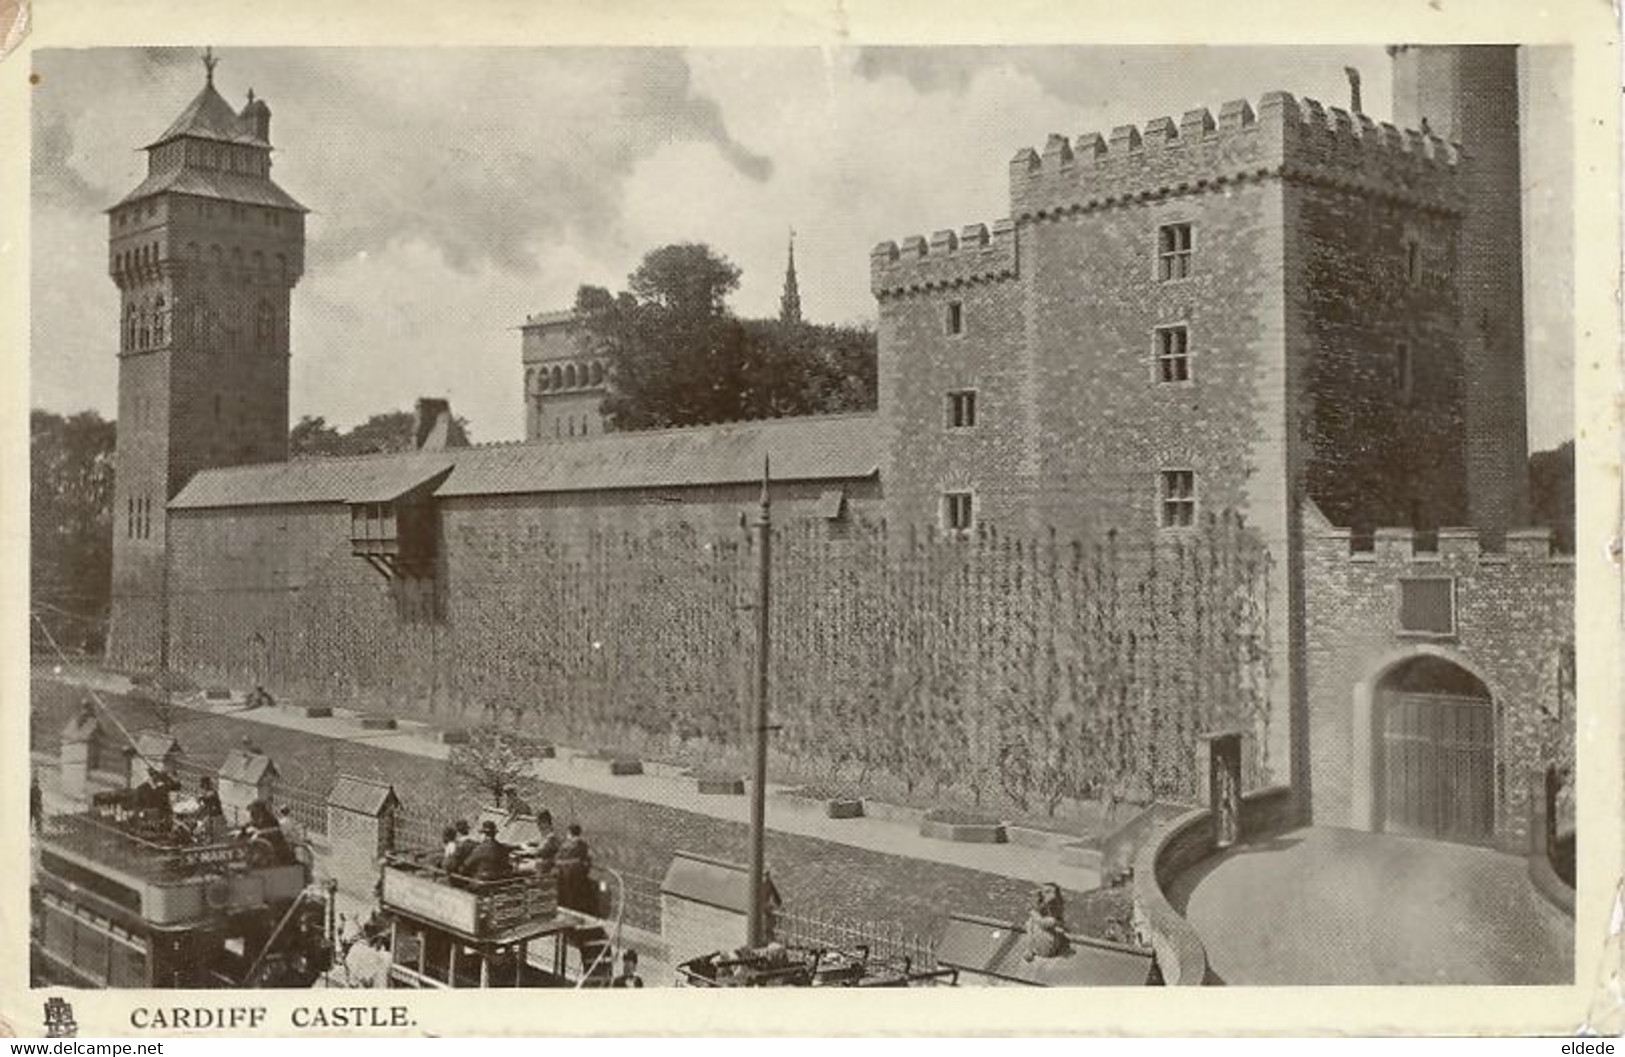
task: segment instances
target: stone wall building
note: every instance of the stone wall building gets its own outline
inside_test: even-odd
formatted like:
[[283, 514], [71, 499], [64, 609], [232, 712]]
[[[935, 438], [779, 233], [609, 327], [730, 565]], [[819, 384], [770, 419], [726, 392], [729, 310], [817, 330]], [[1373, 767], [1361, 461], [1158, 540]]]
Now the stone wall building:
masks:
[[[286, 463], [288, 292], [300, 271], [303, 211], [268, 179], [268, 113], [260, 100], [234, 115], [211, 85], [152, 149], [153, 175], [113, 211], [113, 272], [138, 323], [122, 354], [113, 658], [127, 665], [167, 661], [307, 693], [343, 694], [398, 711], [469, 710], [461, 695], [557, 661], [506, 610], [506, 597], [615, 534], [738, 535], [754, 506], [764, 458], [772, 455], [775, 517], [839, 534], [844, 524], [875, 522], [936, 532], [1179, 541], [1211, 514], [1239, 513], [1272, 555], [1269, 757], [1314, 820], [1513, 845], [1522, 839], [1529, 776], [1546, 765], [1547, 669], [1572, 641], [1573, 569], [1520, 529], [1527, 514], [1515, 48], [1450, 46], [1394, 49], [1395, 109], [1409, 130], [1283, 92], [1022, 150], [1011, 161], [1008, 219], [878, 244], [869, 263], [879, 311], [879, 409], [874, 413], [631, 434], [606, 433], [598, 408], [608, 379], [568, 311], [532, 315], [521, 328], [526, 444], [467, 447], [451, 443], [399, 455]], [[494, 642], [504, 675], [468, 669]], [[1447, 598], [1451, 624], [1419, 633], [1403, 620], [1439, 620]], [[792, 264], [782, 311], [800, 314]]]

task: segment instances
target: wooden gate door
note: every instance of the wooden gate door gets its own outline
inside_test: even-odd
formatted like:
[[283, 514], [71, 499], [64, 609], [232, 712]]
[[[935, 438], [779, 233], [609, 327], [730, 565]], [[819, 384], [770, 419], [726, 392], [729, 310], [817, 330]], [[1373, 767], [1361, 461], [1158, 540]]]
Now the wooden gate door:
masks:
[[1473, 843], [1489, 842], [1494, 836], [1494, 713], [1490, 699], [1446, 694], [1385, 691], [1384, 733], [1385, 831]]

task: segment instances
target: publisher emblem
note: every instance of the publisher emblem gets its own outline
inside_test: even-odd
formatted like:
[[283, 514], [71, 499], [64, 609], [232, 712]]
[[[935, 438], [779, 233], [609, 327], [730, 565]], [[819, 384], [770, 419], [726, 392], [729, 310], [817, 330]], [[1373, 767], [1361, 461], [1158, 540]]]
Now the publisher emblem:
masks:
[[47, 999], [44, 1008], [45, 1035], [49, 1038], [70, 1038], [77, 1037], [78, 1029], [71, 1004], [60, 996]]

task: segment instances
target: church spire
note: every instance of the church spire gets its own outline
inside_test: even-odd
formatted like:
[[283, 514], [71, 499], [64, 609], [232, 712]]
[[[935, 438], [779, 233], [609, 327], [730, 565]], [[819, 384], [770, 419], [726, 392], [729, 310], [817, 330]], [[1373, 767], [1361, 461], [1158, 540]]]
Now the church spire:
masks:
[[794, 256], [794, 232], [792, 228], [789, 237], [788, 262], [781, 302], [780, 321], [787, 324], [798, 324], [802, 322], [802, 315]]

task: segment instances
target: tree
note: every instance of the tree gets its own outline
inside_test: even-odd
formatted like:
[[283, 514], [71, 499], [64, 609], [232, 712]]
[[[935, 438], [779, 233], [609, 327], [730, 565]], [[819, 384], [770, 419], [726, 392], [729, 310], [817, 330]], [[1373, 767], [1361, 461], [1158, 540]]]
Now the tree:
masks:
[[35, 610], [56, 642], [100, 650], [110, 595], [113, 516], [115, 425], [92, 410], [65, 417], [35, 408], [30, 418], [31, 492], [31, 591]]
[[600, 408], [613, 429], [628, 430], [681, 426], [872, 408], [875, 402], [875, 338], [866, 328], [820, 326], [771, 320], [740, 320], [729, 313], [727, 299], [737, 288], [741, 272], [731, 261], [702, 244], [687, 243], [655, 248], [628, 279], [629, 290], [618, 294], [588, 285], [579, 289], [575, 309], [583, 324], [582, 343], [608, 363], [609, 390]]
[[1553, 449], [1532, 454], [1529, 460], [1531, 511], [1534, 524], [1551, 527], [1556, 548], [1565, 553], [1572, 553], [1575, 545], [1575, 449], [1573, 440], [1568, 440]]
[[495, 724], [484, 724], [471, 730], [468, 742], [452, 747], [447, 760], [448, 769], [454, 780], [477, 793], [488, 795], [492, 805], [502, 805], [504, 791], [511, 786], [517, 786], [536, 757], [536, 748], [533, 741], [512, 727]]
[[[396, 410], [373, 415], [347, 432], [342, 432], [328, 425], [324, 417], [305, 415], [289, 430], [290, 457], [361, 455], [377, 453], [410, 451], [416, 448], [416, 414], [411, 411]], [[471, 434], [471, 428], [465, 418], [458, 415], [456, 421], [466, 434]]]

